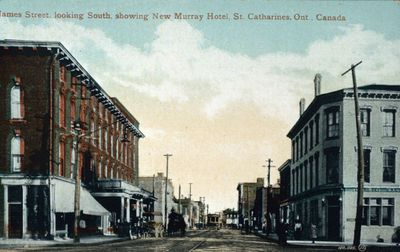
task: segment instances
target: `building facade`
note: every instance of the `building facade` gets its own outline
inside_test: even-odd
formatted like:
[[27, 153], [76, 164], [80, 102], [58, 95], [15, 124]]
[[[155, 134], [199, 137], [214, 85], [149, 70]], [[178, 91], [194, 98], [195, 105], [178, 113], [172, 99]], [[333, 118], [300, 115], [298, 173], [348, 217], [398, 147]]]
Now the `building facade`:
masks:
[[244, 227], [246, 225], [253, 226], [254, 219], [252, 218], [255, 201], [257, 193], [257, 189], [264, 187], [264, 178], [257, 178], [257, 182], [253, 182], [239, 183], [237, 187], [238, 195], [238, 208], [239, 222], [239, 226]]
[[[160, 223], [165, 224], [165, 184], [166, 178], [163, 173], [157, 173], [157, 176], [145, 177], [139, 177], [139, 186], [144, 189], [148, 191], [153, 193], [153, 196], [157, 199], [154, 203], [154, 207], [153, 218], [156, 223]], [[177, 205], [175, 201], [174, 192], [174, 188], [171, 180], [169, 178], [167, 189], [167, 218], [169, 213], [171, 213], [171, 209], [178, 210]], [[167, 220], [168, 222], [168, 217]]]
[[73, 227], [75, 180], [81, 181], [80, 200], [81, 220], [86, 222], [81, 227], [81, 232], [113, 232], [112, 226], [124, 222], [130, 222], [131, 206], [144, 195], [136, 185], [138, 176], [138, 141], [144, 136], [139, 129], [139, 123], [117, 99], [109, 96], [60, 42], [48, 42], [1, 40], [0, 48], [0, 136], [3, 140], [0, 144], [0, 201], [1, 205], [0, 222], [0, 234], [6, 238], [53, 237], [62, 231], [71, 236]]
[[[290, 196], [291, 222], [298, 218], [303, 224], [303, 238], [309, 237], [311, 224], [316, 225], [319, 239], [349, 241], [353, 239], [356, 209], [357, 187], [357, 146], [353, 89], [348, 88], [324, 94], [319, 94], [320, 86], [320, 75], [315, 77], [315, 98], [305, 111], [305, 100], [300, 100], [300, 117], [287, 135], [292, 140], [292, 161], [290, 167]], [[400, 203], [400, 161], [398, 150], [400, 143], [399, 109], [400, 103], [400, 86], [375, 84], [359, 87], [359, 99], [365, 170], [363, 222], [361, 240], [376, 241], [378, 235], [386, 241], [390, 241], [395, 227], [400, 225]], [[280, 171], [287, 172], [285, 167]]]
[[291, 177], [291, 159], [289, 159], [283, 163], [278, 169], [280, 176], [280, 198], [279, 215], [280, 219], [279, 221], [283, 223], [288, 223], [290, 219], [290, 201], [291, 183], [290, 185]]

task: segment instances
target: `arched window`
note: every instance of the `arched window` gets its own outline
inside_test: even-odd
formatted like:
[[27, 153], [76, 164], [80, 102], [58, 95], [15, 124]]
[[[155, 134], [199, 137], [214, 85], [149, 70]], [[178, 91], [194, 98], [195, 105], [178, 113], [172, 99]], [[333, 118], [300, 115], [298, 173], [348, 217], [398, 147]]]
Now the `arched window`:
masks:
[[20, 172], [22, 166], [24, 154], [24, 143], [23, 139], [19, 136], [16, 136], [11, 139], [11, 168], [12, 172]]
[[11, 90], [11, 118], [14, 119], [22, 119], [23, 117], [24, 112], [23, 99], [23, 93], [20, 87], [21, 86], [15, 85]]

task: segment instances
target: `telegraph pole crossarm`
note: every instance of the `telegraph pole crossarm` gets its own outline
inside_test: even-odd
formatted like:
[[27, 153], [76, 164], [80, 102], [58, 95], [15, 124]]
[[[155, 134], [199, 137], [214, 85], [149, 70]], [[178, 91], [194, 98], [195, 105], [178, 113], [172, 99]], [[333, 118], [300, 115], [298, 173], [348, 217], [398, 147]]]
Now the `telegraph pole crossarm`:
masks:
[[353, 86], [354, 96], [355, 110], [355, 114], [357, 133], [357, 144], [358, 162], [357, 179], [358, 177], [357, 200], [357, 204], [355, 226], [354, 231], [353, 246], [357, 247], [360, 245], [361, 231], [362, 220], [363, 202], [364, 178], [364, 158], [361, 129], [361, 124], [359, 107], [358, 98], [358, 92], [356, 80], [355, 69], [358, 65], [362, 63], [362, 60], [356, 64], [351, 66], [352, 67], [342, 74], [342, 76], [351, 71], [352, 73]]

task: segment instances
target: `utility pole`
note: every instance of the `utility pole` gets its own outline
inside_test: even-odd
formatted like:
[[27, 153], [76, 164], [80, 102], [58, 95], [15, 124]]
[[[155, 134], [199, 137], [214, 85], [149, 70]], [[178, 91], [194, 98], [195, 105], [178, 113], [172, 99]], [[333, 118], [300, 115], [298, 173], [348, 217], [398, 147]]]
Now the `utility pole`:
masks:
[[75, 183], [74, 205], [74, 243], [79, 243], [80, 241], [79, 231], [80, 213], [80, 193], [81, 181], [80, 177], [79, 160], [79, 144], [81, 136], [80, 137], [81, 126], [79, 122], [74, 122], [73, 125], [75, 132], [75, 137], [74, 141], [75, 153], [74, 177]]
[[[266, 193], [267, 209], [264, 210], [264, 205], [263, 203], [262, 210], [262, 216], [264, 216], [267, 224], [267, 230], [270, 230], [272, 221], [270, 218], [270, 211], [271, 205], [270, 207], [271, 200], [270, 198], [271, 190], [270, 175], [271, 167], [275, 167], [270, 165], [273, 161], [270, 158], [267, 160], [268, 164], [267, 166], [263, 165], [263, 167], [267, 167], [267, 188]], [[267, 234], [269, 234], [269, 231], [267, 231]], [[265, 215], [264, 213], [266, 213], [266, 217]]]
[[165, 225], [164, 230], [167, 231], [167, 214], [168, 216], [167, 207], [167, 198], [168, 180], [168, 171], [169, 157], [173, 156], [171, 155], [173, 154], [167, 154], [163, 155], [166, 157], [166, 170], [165, 187], [165, 204], [164, 213], [164, 221]]
[[267, 169], [268, 167], [267, 172], [267, 186], [269, 187], [271, 185], [270, 182], [270, 173], [271, 167], [274, 167], [270, 165], [272, 164], [270, 163], [274, 162], [269, 158], [270, 159], [266, 160], [268, 162]]
[[181, 214], [181, 186], [179, 183], [179, 194], [178, 209], [178, 213]]
[[191, 198], [192, 194], [191, 193], [191, 188], [192, 184], [190, 181], [189, 186], [189, 205], [188, 203], [189, 209], [189, 228], [192, 228], [192, 205]]
[[357, 141], [358, 163], [358, 169], [357, 173], [358, 175], [357, 204], [356, 216], [354, 232], [353, 245], [357, 247], [360, 245], [361, 230], [362, 222], [363, 201], [364, 179], [364, 158], [361, 129], [361, 124], [359, 108], [358, 97], [358, 92], [356, 80], [355, 69], [358, 65], [362, 63], [362, 60], [356, 64], [350, 66], [352, 67], [342, 74], [342, 76], [349, 72], [351, 69], [352, 75], [354, 96], [355, 112], [356, 125], [357, 133]]

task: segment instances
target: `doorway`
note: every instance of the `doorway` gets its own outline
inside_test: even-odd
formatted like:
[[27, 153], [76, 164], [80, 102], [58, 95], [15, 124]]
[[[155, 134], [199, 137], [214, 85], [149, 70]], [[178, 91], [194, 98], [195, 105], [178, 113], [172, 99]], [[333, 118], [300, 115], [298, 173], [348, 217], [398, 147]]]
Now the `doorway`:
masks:
[[339, 241], [341, 240], [340, 235], [340, 229], [341, 225], [340, 220], [340, 207], [339, 196], [329, 196], [331, 197], [327, 197], [328, 206], [327, 213], [328, 220], [327, 221], [327, 229], [328, 227], [327, 234], [327, 239], [333, 241]]

